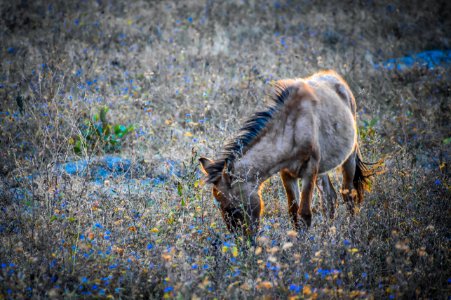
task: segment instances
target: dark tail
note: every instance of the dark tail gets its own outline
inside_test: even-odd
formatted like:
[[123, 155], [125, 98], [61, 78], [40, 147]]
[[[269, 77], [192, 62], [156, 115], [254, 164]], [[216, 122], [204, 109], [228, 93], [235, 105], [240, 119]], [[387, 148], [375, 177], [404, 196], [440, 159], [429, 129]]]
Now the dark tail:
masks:
[[362, 156], [358, 146], [356, 149], [357, 153], [356, 154], [356, 167], [353, 182], [354, 186], [357, 191], [357, 196], [359, 204], [363, 203], [364, 195], [364, 191], [371, 191], [372, 183], [372, 177], [376, 175], [384, 173], [383, 166], [383, 158], [375, 163], [367, 163], [362, 160]]

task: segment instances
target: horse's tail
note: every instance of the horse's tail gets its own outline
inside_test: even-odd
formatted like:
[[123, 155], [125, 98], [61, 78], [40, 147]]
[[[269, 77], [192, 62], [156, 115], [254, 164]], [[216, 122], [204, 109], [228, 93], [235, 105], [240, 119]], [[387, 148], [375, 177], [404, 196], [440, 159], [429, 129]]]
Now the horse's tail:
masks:
[[372, 183], [372, 177], [375, 175], [380, 174], [384, 172], [383, 167], [383, 158], [375, 163], [368, 163], [363, 161], [361, 153], [359, 148], [357, 145], [356, 150], [356, 157], [355, 155], [356, 163], [356, 167], [353, 182], [354, 186], [357, 191], [357, 198], [360, 205], [363, 201], [364, 197], [364, 191], [371, 191]]

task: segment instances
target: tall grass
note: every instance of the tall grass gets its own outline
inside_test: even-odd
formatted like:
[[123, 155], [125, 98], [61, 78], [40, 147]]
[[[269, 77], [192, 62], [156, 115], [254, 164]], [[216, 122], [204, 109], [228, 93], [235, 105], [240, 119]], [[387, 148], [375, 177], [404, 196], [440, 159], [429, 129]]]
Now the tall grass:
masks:
[[[445, 1], [418, 3], [356, 1], [348, 4], [302, 1], [232, 1], [223, 3], [207, 1], [131, 3], [111, 2], [24, 1], [0, 3], [1, 21], [0, 124], [0, 298], [77, 298], [84, 297], [135, 298], [163, 297], [222, 298], [286, 297], [311, 298], [446, 298], [449, 293], [449, 208], [449, 150], [450, 88], [449, 65], [438, 66], [433, 70], [417, 67], [401, 72], [373, 68], [373, 63], [429, 49], [449, 49], [449, 4]], [[324, 68], [336, 69], [348, 81], [357, 98], [359, 129], [363, 155], [368, 160], [386, 159], [386, 173], [377, 177], [358, 217], [350, 218], [341, 202], [336, 220], [327, 222], [316, 212], [311, 230], [302, 233], [291, 231], [284, 192], [279, 177], [271, 178], [263, 192], [266, 209], [257, 246], [250, 249], [228, 234], [208, 187], [203, 186], [196, 163], [199, 155], [212, 156], [250, 113], [264, 106], [270, 82], [279, 78], [302, 77]], [[94, 163], [101, 151], [74, 152], [72, 140], [83, 133], [83, 123], [105, 106], [109, 108], [108, 117], [112, 124], [132, 124], [134, 128], [115, 153], [130, 160], [145, 171], [94, 182], [90, 176], [70, 176], [60, 167], [66, 162], [83, 159]], [[334, 183], [339, 189], [340, 177], [335, 174]]]

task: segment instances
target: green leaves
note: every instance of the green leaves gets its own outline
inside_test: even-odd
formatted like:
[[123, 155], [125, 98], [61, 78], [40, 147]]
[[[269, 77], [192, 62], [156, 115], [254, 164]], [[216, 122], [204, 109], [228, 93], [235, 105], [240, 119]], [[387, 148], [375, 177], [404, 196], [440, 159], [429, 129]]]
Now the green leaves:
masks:
[[179, 182], [177, 185], [177, 191], [179, 196], [182, 197], [182, 196], [183, 192], [182, 194], [183, 189], [182, 184]]
[[106, 115], [109, 109], [109, 108], [105, 106], [101, 108], [100, 109], [100, 113], [99, 111], [100, 117], [100, 121], [105, 124], [106, 122], [107, 124]]
[[127, 127], [126, 126], [121, 124], [118, 124], [113, 127], [114, 133], [117, 137], [121, 138], [127, 134], [133, 131], [134, 131], [134, 127], [135, 126], [131, 125]]
[[100, 108], [98, 113], [94, 114], [91, 118], [84, 119], [80, 127], [80, 133], [77, 137], [69, 139], [69, 144], [73, 145], [73, 150], [77, 155], [81, 155], [85, 152], [95, 153], [100, 152], [107, 153], [120, 151], [124, 137], [135, 130], [133, 125], [126, 126], [122, 124], [112, 124], [108, 122], [107, 115], [109, 108], [105, 106]]
[[370, 120], [362, 120], [363, 126], [360, 126], [359, 129], [359, 134], [361, 139], [372, 139], [376, 133], [375, 126], [378, 122], [378, 118], [374, 118]]

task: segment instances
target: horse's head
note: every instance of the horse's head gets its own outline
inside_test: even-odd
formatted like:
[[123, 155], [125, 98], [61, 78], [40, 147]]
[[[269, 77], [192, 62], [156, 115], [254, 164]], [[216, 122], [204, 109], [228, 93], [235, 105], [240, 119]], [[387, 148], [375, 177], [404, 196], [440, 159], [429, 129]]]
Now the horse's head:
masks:
[[248, 182], [237, 180], [233, 175], [228, 172], [225, 163], [221, 170], [218, 170], [213, 161], [203, 157], [199, 159], [203, 171], [207, 176], [207, 183], [213, 184], [213, 195], [218, 202], [225, 223], [230, 232], [251, 236], [255, 235], [258, 229], [262, 205], [257, 191], [254, 185]]

